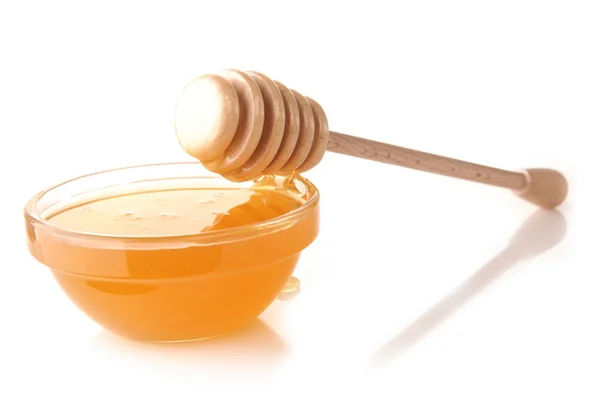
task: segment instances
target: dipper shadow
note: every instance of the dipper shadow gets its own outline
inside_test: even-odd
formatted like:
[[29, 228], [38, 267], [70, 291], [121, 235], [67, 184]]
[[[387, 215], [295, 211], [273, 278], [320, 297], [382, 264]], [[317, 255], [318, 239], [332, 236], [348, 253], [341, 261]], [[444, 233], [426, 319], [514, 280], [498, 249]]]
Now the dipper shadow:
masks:
[[201, 367], [205, 365], [213, 369], [221, 368], [228, 371], [267, 368], [274, 366], [285, 358], [289, 349], [288, 345], [277, 332], [276, 332], [263, 321], [258, 319], [247, 328], [239, 332], [228, 335], [202, 340], [186, 342], [166, 343], [136, 342], [122, 337], [103, 329], [99, 332], [92, 342], [91, 350], [100, 356], [113, 355], [117, 356], [119, 360], [126, 358], [135, 360], [163, 361], [171, 364], [196, 366]]
[[443, 298], [409, 325], [375, 353], [369, 360], [370, 364], [381, 365], [396, 356], [405, 353], [462, 306], [492, 283], [520, 261], [531, 259], [553, 248], [562, 241], [567, 231], [567, 223], [565, 217], [558, 210], [538, 210], [529, 217], [514, 234], [509, 241], [508, 246], [457, 288]]

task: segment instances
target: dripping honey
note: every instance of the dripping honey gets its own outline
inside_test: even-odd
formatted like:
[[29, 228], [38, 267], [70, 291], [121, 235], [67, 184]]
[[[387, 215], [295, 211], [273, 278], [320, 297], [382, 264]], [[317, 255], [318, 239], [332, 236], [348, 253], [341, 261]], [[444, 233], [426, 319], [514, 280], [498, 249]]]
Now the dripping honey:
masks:
[[184, 181], [164, 180], [144, 182], [75, 197], [47, 209], [44, 218], [50, 226], [38, 230], [29, 245], [33, 255], [53, 270], [53, 274], [65, 293], [89, 316], [107, 329], [134, 339], [161, 341], [177, 341], [210, 337], [233, 331], [249, 323], [267, 307], [284, 287], [292, 274], [301, 252], [315, 239], [318, 231], [318, 208], [306, 208], [315, 191], [299, 192], [288, 179], [277, 182], [264, 180], [251, 186], [238, 187], [234, 184], [213, 187], [189, 179]]

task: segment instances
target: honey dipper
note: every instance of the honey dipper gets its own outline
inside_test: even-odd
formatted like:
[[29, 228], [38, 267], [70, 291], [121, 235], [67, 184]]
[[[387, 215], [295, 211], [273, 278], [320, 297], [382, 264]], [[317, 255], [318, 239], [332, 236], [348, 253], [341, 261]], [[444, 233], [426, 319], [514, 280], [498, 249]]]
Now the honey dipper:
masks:
[[227, 69], [216, 73], [199, 76], [187, 85], [178, 99], [175, 114], [175, 129], [180, 144], [187, 153], [198, 160], [210, 171], [236, 182], [251, 180], [266, 174], [284, 175], [305, 172], [316, 166], [322, 159], [326, 151], [342, 154], [509, 189], [522, 198], [541, 207], [551, 209], [561, 204], [568, 194], [568, 183], [564, 176], [554, 169], [535, 168], [514, 172], [467, 162], [335, 132], [329, 130], [327, 118], [323, 108], [315, 101], [258, 72]]

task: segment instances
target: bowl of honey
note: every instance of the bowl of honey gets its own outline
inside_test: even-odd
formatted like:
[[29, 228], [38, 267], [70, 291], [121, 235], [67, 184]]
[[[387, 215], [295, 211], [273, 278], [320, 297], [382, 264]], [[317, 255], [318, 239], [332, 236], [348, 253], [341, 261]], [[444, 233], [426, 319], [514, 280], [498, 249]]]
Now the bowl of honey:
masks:
[[200, 163], [185, 162], [137, 166], [104, 171], [72, 179], [37, 193], [26, 203], [25, 214], [28, 248], [34, 258], [50, 269], [57, 283], [76, 306], [99, 325], [121, 336], [140, 341], [169, 342], [205, 339], [235, 332], [250, 324], [273, 302], [292, 275], [303, 250], [316, 239], [319, 229], [319, 191], [313, 184], [302, 176], [265, 176], [251, 182], [235, 183], [205, 171]]

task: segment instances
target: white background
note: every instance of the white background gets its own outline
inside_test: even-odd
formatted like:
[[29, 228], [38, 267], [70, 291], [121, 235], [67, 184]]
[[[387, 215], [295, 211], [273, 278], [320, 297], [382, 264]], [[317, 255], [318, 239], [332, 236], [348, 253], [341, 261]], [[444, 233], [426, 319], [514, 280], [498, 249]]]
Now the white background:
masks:
[[[0, 402], [59, 400], [65, 402], [172, 402], [256, 399], [271, 401], [359, 398], [363, 401], [562, 402], [597, 402], [600, 398], [600, 267], [598, 255], [598, 155], [595, 147], [600, 129], [600, 13], [598, 1], [447, 1], [279, 2], [217, 0], [188, 2], [127, 2], [3, 1], [0, 8], [0, 149], [2, 221], [0, 316]], [[297, 272], [302, 290], [292, 301], [276, 301], [263, 315], [256, 327], [238, 336], [208, 343], [168, 346], [129, 343], [107, 333], [80, 313], [61, 292], [47, 269], [31, 259], [25, 248], [22, 206], [37, 190], [81, 174], [129, 165], [189, 159], [178, 146], [173, 130], [173, 104], [184, 85], [196, 75], [229, 67], [258, 70], [319, 101], [328, 113], [330, 129], [502, 168], [551, 167], [564, 171], [571, 183], [571, 196], [559, 215], [541, 214], [520, 242], [507, 247], [515, 232], [536, 209], [504, 190], [331, 154], [307, 175], [322, 191], [322, 225], [319, 239], [304, 252]], [[563, 216], [568, 230], [559, 245], [540, 254], [545, 237], [559, 239]]]

